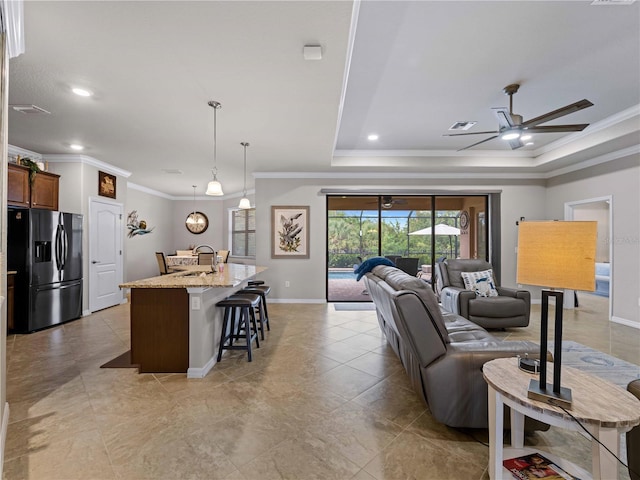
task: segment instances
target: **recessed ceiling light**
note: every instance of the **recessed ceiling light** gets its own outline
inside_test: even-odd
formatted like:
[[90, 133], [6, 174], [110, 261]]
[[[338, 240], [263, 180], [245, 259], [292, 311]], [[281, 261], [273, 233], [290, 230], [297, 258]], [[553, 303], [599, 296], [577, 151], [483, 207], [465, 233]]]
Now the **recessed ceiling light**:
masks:
[[79, 96], [85, 97], [89, 97], [92, 96], [92, 92], [89, 91], [85, 89], [79, 88], [73, 88], [72, 91], [75, 94]]
[[369, 141], [374, 141], [378, 140], [379, 136], [376, 134], [369, 134], [367, 138], [368, 138]]
[[83, 146], [79, 144], [72, 144], [71, 143], [70, 148], [77, 151], [80, 151], [84, 149], [84, 146]]

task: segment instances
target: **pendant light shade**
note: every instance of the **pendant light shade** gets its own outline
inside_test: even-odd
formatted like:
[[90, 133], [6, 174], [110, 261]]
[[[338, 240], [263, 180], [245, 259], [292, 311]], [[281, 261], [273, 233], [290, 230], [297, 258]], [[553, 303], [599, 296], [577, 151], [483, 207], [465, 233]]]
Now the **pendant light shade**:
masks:
[[217, 179], [217, 117], [217, 110], [221, 108], [221, 104], [218, 102], [213, 100], [208, 102], [208, 105], [212, 107], [214, 111], [213, 145], [213, 150], [214, 166], [212, 170], [213, 178], [208, 184], [206, 192], [205, 191], [206, 195], [216, 196], [220, 196], [224, 195], [221, 183]]
[[249, 142], [242, 142], [241, 144], [244, 149], [244, 181], [243, 196], [240, 201], [238, 207], [240, 209], [250, 209], [251, 205], [246, 193], [246, 167], [247, 163], [246, 158], [246, 150], [249, 145]]

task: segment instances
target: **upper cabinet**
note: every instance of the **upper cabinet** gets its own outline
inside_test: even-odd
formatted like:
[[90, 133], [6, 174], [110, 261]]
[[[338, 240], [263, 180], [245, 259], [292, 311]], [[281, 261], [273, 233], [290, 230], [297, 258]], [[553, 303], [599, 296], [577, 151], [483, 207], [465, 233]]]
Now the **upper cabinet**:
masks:
[[7, 190], [7, 205], [14, 206], [58, 210], [59, 182], [59, 175], [46, 172], [41, 172], [36, 174], [31, 185], [29, 179], [30, 170], [26, 167], [9, 163], [8, 167]]

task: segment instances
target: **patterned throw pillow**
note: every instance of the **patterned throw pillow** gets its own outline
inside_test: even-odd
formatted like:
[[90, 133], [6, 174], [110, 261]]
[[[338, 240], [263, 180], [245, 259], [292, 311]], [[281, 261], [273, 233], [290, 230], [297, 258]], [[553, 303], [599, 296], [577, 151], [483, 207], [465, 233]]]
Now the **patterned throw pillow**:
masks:
[[492, 269], [476, 272], [460, 272], [466, 289], [473, 291], [480, 297], [487, 297], [498, 296], [498, 295], [493, 278]]

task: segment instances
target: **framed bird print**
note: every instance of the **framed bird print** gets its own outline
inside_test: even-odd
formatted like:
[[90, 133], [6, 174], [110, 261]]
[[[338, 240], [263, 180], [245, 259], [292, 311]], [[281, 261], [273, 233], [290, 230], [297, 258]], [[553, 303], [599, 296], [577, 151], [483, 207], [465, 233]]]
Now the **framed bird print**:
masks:
[[296, 258], [309, 259], [309, 206], [271, 206], [271, 218], [272, 228], [271, 237], [272, 249], [271, 258]]

